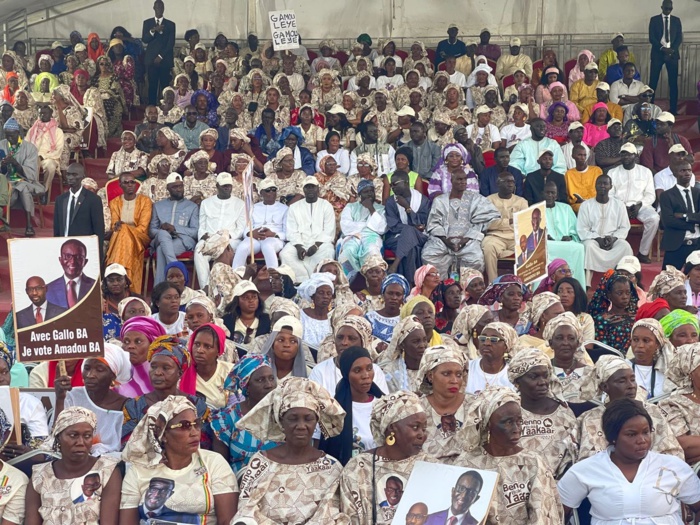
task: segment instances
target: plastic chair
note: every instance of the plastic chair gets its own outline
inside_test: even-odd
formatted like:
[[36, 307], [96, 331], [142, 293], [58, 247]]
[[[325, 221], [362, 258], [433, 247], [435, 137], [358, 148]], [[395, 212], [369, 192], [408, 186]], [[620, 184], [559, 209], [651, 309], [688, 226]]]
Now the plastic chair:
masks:
[[514, 85], [514, 79], [513, 75], [509, 75], [505, 77], [504, 77], [502, 81], [503, 83], [503, 87], [504, 89], [512, 85]]

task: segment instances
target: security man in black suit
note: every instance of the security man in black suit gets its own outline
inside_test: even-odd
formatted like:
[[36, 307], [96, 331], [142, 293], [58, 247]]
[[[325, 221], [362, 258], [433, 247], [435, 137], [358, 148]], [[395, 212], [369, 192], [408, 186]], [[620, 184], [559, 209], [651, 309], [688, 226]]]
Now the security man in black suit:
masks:
[[693, 174], [691, 164], [684, 160], [671, 165], [671, 169], [678, 182], [675, 186], [661, 193], [659, 198], [661, 219], [664, 228], [661, 247], [665, 252], [662, 268], [670, 264], [681, 271], [689, 254], [694, 251], [700, 249], [700, 191], [695, 187], [690, 187], [690, 181]]
[[670, 112], [677, 115], [678, 87], [679, 49], [683, 40], [681, 20], [675, 16], [670, 16], [674, 6], [672, 0], [663, 0], [661, 8], [663, 13], [650, 18], [649, 27], [649, 39], [651, 46], [650, 86], [656, 93], [656, 90], [662, 67], [666, 66], [669, 82]]
[[147, 46], [145, 53], [145, 65], [147, 70], [148, 86], [148, 97], [150, 105], [155, 105], [163, 89], [171, 84], [171, 72], [174, 62], [174, 50], [176, 25], [171, 21], [163, 18], [164, 4], [162, 0], [156, 0], [153, 6], [155, 17], [143, 21], [142, 40]]

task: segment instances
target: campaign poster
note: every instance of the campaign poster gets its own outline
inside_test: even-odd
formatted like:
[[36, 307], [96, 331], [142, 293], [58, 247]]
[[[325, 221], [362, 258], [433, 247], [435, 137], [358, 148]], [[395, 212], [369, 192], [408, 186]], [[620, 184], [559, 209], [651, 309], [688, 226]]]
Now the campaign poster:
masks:
[[547, 268], [547, 246], [546, 239], [547, 235], [546, 226], [545, 202], [543, 201], [514, 214], [515, 256], [515, 274], [527, 284], [531, 283], [546, 276]]
[[10, 239], [8, 243], [17, 355], [19, 362], [80, 359], [103, 356], [102, 307], [100, 272], [100, 254], [96, 235], [79, 237], [29, 238]]
[[296, 16], [294, 10], [286, 10], [284, 11], [271, 11], [268, 13], [273, 47], [275, 51], [295, 49], [299, 48], [299, 37], [297, 27]]
[[447, 523], [447, 516], [464, 516], [461, 523], [479, 525], [485, 523], [495, 492], [498, 479], [498, 472], [479, 470], [470, 468], [438, 464], [419, 461], [415, 465], [406, 486], [402, 488], [402, 495], [393, 515], [392, 525], [411, 525], [417, 523], [428, 525], [442, 525]]

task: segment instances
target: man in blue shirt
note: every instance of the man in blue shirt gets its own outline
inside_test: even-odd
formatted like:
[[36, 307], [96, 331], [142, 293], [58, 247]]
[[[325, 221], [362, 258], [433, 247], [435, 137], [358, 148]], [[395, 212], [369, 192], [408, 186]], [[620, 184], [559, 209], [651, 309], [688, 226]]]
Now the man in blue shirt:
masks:
[[[614, 82], [623, 78], [624, 65], [629, 62], [629, 58], [630, 54], [627, 46], [623, 45], [616, 49], [618, 63], [607, 68], [605, 80], [611, 87]], [[635, 80], [640, 80], [640, 75], [638, 70], [637, 70], [634, 77]]]
[[523, 178], [522, 174], [517, 168], [510, 166], [510, 151], [505, 147], [499, 147], [494, 154], [496, 164], [484, 170], [479, 177], [480, 181], [480, 193], [485, 197], [498, 192], [498, 175], [503, 172], [507, 172], [513, 175], [515, 183], [515, 194], [520, 197], [523, 197], [524, 189]]
[[438, 45], [436, 51], [435, 67], [437, 69], [440, 63], [444, 61], [447, 56], [459, 57], [466, 54], [467, 50], [465, 43], [457, 39], [457, 35], [459, 31], [456, 24], [451, 24], [448, 29], [447, 33], [448, 35], [448, 39], [442, 40]]
[[198, 114], [195, 107], [192, 105], [188, 105], [185, 109], [185, 120], [177, 124], [173, 127], [173, 131], [183, 138], [187, 150], [196, 150], [200, 148], [200, 134], [209, 128], [209, 126], [196, 118]]
[[184, 198], [184, 185], [182, 176], [177, 173], [171, 173], [166, 180], [167, 188], [170, 198], [156, 202], [153, 206], [152, 218], [149, 227], [149, 235], [152, 240], [151, 245], [157, 251], [155, 285], [165, 280], [165, 267], [171, 262], [176, 261], [177, 256], [189, 250], [193, 250], [196, 245], [199, 225], [199, 207], [191, 201]]

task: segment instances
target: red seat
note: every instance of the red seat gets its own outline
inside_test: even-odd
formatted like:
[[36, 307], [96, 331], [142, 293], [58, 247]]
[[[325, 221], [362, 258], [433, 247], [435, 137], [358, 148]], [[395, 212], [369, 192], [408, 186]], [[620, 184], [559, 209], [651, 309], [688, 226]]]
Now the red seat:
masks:
[[142, 123], [142, 121], [135, 121], [129, 120], [127, 121], [122, 121], [122, 125], [124, 130], [132, 131], [133, 132], [134, 131], [136, 126]]
[[[146, 290], [150, 272], [151, 274], [151, 265], [153, 270], [153, 280], [155, 280], [156, 264], [156, 253], [150, 245], [148, 245], [144, 253], [144, 260], [145, 266], [144, 273], [143, 288], [144, 297], [146, 294]], [[192, 267], [190, 282], [189, 286], [194, 289], [197, 289], [197, 275], [194, 266], [194, 251], [186, 251], [177, 256], [177, 261], [185, 263], [191, 263]]]
[[318, 57], [318, 53], [315, 52], [311, 50], [307, 49], [307, 53], [309, 57], [309, 61], [312, 61]]
[[339, 51], [334, 55], [340, 62], [342, 67], [343, 66], [344, 66], [346, 62], [347, 62], [349, 58], [347, 54], [343, 51]]
[[[114, 178], [107, 181], [105, 185], [106, 194], [108, 203], [124, 193], [119, 183], [119, 178]], [[136, 184], [136, 192], [140, 187], [141, 183], [137, 179]]]
[[392, 250], [386, 249], [384, 251], [384, 257], [385, 261], [394, 261], [396, 257], [394, 252]]
[[564, 69], [565, 79], [568, 80], [569, 75], [572, 69], [576, 66], [577, 60], [576, 58], [575, 58], [568, 61], [564, 64]]
[[495, 61], [488, 59], [487, 60], [488, 65], [492, 68], [492, 73], [495, 74], [497, 64]]
[[430, 61], [433, 65], [435, 63], [436, 55], [436, 51], [432, 49], [426, 49], [427, 54]]
[[542, 69], [543, 67], [543, 60], [541, 59], [533, 63], [533, 71], [538, 69]]
[[509, 75], [505, 77], [504, 77], [502, 83], [503, 81], [503, 87], [504, 89], [514, 84], [514, 79], [513, 75]]
[[343, 87], [342, 85], [343, 91], [347, 90], [349, 81], [349, 79], [346, 79], [343, 83]]
[[121, 148], [121, 139], [117, 137], [112, 137], [107, 139], [106, 152], [107, 157], [112, 157], [110, 156]]
[[86, 158], [83, 162], [87, 177], [93, 178], [98, 184], [98, 186], [103, 187], [108, 180], [106, 170], [109, 163], [109, 159], [97, 158], [99, 159]]
[[442, 61], [438, 66], [438, 71], [445, 71], [445, 61]]
[[408, 53], [405, 51], [398, 49], [396, 49], [394, 53], [400, 57], [401, 57], [402, 61], [405, 61], [408, 57]]

